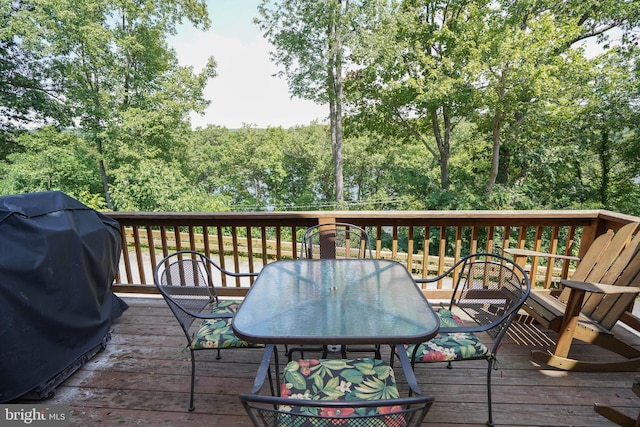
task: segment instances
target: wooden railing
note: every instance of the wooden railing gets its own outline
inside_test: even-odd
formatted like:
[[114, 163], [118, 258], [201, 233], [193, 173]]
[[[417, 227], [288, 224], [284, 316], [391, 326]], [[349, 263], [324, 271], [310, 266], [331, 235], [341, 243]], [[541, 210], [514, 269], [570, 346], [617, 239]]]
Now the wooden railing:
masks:
[[[267, 263], [280, 259], [297, 257], [299, 252], [299, 238], [306, 228], [319, 223], [335, 221], [352, 223], [367, 229], [371, 237], [375, 257], [396, 260], [404, 264], [416, 278], [432, 277], [442, 272], [465, 254], [476, 252], [499, 252], [508, 247], [533, 249], [559, 254], [581, 256], [596, 236], [610, 229], [614, 230], [631, 221], [640, 221], [640, 218], [599, 210], [578, 211], [402, 211], [387, 212], [341, 211], [250, 213], [132, 213], [116, 212], [107, 214], [120, 222], [123, 238], [123, 249], [120, 272], [113, 289], [118, 292], [156, 292], [153, 283], [153, 270], [163, 257], [176, 250], [189, 249], [203, 252], [224, 268], [238, 272], [257, 272]], [[559, 260], [552, 266], [546, 265], [547, 259], [540, 258], [529, 261], [527, 268], [536, 286], [551, 287], [562, 278], [567, 278], [575, 264], [567, 260]], [[229, 281], [221, 275], [219, 285], [220, 295], [243, 296], [253, 281], [245, 278]], [[447, 298], [451, 293], [451, 280], [442, 280], [423, 290], [429, 298]]]

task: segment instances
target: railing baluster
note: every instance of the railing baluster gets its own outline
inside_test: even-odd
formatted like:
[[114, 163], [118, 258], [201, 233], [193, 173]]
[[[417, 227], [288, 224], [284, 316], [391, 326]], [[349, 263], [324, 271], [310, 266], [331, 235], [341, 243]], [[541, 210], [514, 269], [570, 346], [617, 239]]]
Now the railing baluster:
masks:
[[138, 274], [141, 282], [146, 284], [146, 278], [144, 268], [145, 263], [142, 258], [141, 245], [139, 231], [139, 227], [135, 226], [133, 228], [133, 235], [135, 251], [136, 258], [138, 269]]
[[189, 244], [190, 250], [195, 251], [197, 251], [196, 243], [195, 238], [194, 228], [193, 226], [189, 226], [188, 229], [189, 240]]
[[161, 226], [160, 229], [161, 236], [162, 248], [163, 257], [164, 257], [168, 256], [169, 252], [168, 247], [168, 241], [167, 237], [166, 228], [165, 226]]
[[266, 265], [268, 261], [267, 242], [266, 227], [262, 225], [261, 229], [261, 233], [262, 251], [262, 258], [263, 264], [265, 264]]
[[[249, 226], [246, 227], [247, 241], [247, 250], [248, 264], [249, 272], [253, 272], [255, 271], [254, 262], [253, 245], [252, 234], [252, 228]], [[251, 285], [253, 283], [253, 279], [251, 279], [250, 281]], [[237, 270], [238, 273], [241, 270]]]
[[527, 235], [527, 227], [523, 225], [524, 226], [520, 226], [520, 227], [517, 244], [516, 245], [517, 248], [521, 248], [521, 249], [525, 247]]
[[[545, 289], [549, 289], [552, 282], [552, 278], [555, 265], [555, 258], [547, 258], [547, 271], [546, 271], [544, 287]], [[550, 243], [549, 253], [556, 254], [557, 252], [559, 231], [559, 227], [555, 226], [552, 227]]]
[[281, 229], [278, 225], [276, 228], [276, 259], [280, 260], [282, 258], [281, 245]]
[[493, 253], [494, 251], [495, 237], [495, 227], [493, 226], [489, 226], [487, 236], [487, 240], [486, 247], [485, 249], [486, 253]]
[[380, 225], [376, 226], [375, 247], [375, 252], [374, 257], [376, 258], [380, 258], [381, 256], [382, 244], [382, 227], [383, 226]]
[[407, 253], [407, 266], [408, 270], [412, 273], [413, 272], [413, 268], [414, 236], [414, 227], [409, 225], [408, 230]]
[[462, 234], [463, 230], [461, 226], [457, 226], [456, 229], [455, 245], [454, 254], [454, 263], [458, 261], [461, 257], [462, 245]]
[[[236, 272], [240, 271], [240, 268], [239, 253], [237, 249], [239, 247], [238, 243], [237, 228], [238, 227], [234, 226], [232, 228], [232, 239], [234, 251], [233, 252], [233, 257], [234, 267]], [[240, 282], [240, 278], [236, 276], [236, 287], [240, 287], [241, 283]]]
[[398, 228], [395, 224], [392, 228], [392, 251], [391, 256], [392, 260], [397, 258], [398, 246]]
[[133, 283], [132, 275], [131, 270], [131, 265], [129, 256], [127, 236], [127, 231], [125, 227], [121, 224], [122, 250], [122, 258], [124, 265], [126, 278], [128, 283]]
[[209, 239], [209, 227], [205, 226], [202, 227], [203, 231], [203, 253], [209, 258], [211, 258], [210, 237]]
[[173, 226], [174, 231], [175, 247], [176, 251], [180, 251], [182, 250], [180, 228], [180, 226], [176, 225]]
[[507, 225], [506, 224], [503, 228], [503, 233], [501, 247], [501, 252], [503, 253], [505, 249], [509, 247], [510, 245], [510, 237], [511, 227]]
[[147, 226], [146, 228], [147, 238], [147, 242], [149, 250], [149, 255], [151, 266], [151, 271], [154, 271], [157, 265], [157, 262], [155, 254], [155, 245], [154, 241], [153, 230], [151, 226]]
[[[575, 237], [576, 227], [571, 226], [568, 228], [568, 232], [564, 254], [568, 256], [572, 255], [573, 246], [575, 242]], [[563, 260], [561, 274], [561, 278], [565, 279], [569, 277], [569, 271], [571, 263], [572, 262], [568, 259]]]
[[[422, 271], [421, 278], [425, 280], [428, 276], [430, 264], [429, 260], [430, 250], [430, 226], [424, 226], [423, 243], [423, 252], [422, 267]], [[426, 288], [426, 284], [424, 284], [422, 289]]]
[[[441, 225], [440, 230], [439, 251], [438, 262], [437, 275], [441, 275], [444, 272], [445, 268], [446, 241], [446, 227]], [[437, 289], [442, 289], [443, 282], [441, 279], [437, 284]]]
[[471, 231], [471, 236], [470, 249], [469, 253], [476, 253], [478, 248], [478, 227], [474, 226], [472, 226]]
[[[533, 250], [537, 251], [541, 251], [543, 236], [543, 232], [544, 228], [539, 225], [536, 229], [536, 234], [534, 239], [534, 243]], [[538, 257], [532, 257], [531, 261], [531, 265], [530, 278], [532, 282], [532, 286], [534, 284], [537, 278], [539, 266], [539, 262], [540, 258]]]

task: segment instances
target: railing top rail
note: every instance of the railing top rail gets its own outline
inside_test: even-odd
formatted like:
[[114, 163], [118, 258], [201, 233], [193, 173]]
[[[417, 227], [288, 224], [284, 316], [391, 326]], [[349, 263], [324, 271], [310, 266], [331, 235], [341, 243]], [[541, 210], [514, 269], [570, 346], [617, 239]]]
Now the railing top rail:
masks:
[[269, 223], [275, 225], [303, 226], [316, 224], [320, 219], [333, 219], [339, 221], [356, 221], [360, 224], [373, 225], [383, 220], [388, 224], [445, 225], [472, 225], [477, 221], [487, 224], [495, 223], [501, 225], [545, 225], [554, 224], [589, 225], [594, 221], [603, 220], [620, 224], [640, 220], [636, 217], [603, 210], [455, 210], [435, 210], [433, 211], [307, 211], [267, 212], [110, 212], [106, 214], [124, 224], [140, 224], [153, 225], [179, 222], [184, 225], [209, 223], [213, 221], [232, 225], [236, 224], [244, 226]]

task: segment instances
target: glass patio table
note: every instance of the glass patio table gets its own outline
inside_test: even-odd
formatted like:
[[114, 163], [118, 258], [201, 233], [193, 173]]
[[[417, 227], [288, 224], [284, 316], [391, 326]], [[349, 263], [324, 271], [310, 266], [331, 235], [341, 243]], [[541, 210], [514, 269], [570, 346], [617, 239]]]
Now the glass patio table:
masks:
[[[259, 274], [233, 319], [232, 326], [235, 334], [245, 341], [266, 344], [337, 345], [360, 344], [404, 344], [425, 342], [435, 336], [439, 328], [439, 321], [427, 300], [405, 267], [396, 261], [371, 259], [315, 259], [311, 260], [281, 260], [266, 265]], [[414, 377], [405, 351], [399, 351], [398, 355], [402, 363], [404, 372]]]

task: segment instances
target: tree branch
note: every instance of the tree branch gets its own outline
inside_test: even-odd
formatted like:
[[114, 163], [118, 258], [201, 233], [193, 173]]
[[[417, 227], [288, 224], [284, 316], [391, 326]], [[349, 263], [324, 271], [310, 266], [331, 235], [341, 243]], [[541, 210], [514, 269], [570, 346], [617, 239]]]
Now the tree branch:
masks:
[[593, 37], [600, 35], [618, 26], [619, 22], [612, 23], [586, 33], [580, 35], [569, 41], [569, 45], [572, 45], [580, 41]]
[[439, 155], [433, 148], [429, 146], [428, 141], [412, 126], [408, 122], [396, 108], [392, 108], [393, 114], [397, 119], [396, 121], [407, 131], [418, 139], [432, 155], [435, 159], [439, 159]]

